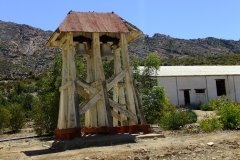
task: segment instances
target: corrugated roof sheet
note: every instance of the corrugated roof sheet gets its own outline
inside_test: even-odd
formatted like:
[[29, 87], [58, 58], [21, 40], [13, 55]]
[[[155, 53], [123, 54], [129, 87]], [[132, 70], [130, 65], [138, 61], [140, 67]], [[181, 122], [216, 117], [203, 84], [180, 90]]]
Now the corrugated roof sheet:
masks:
[[[229, 75], [240, 75], [240, 66], [161, 66], [159, 70], [158, 69], [156, 77], [157, 76], [163, 77], [180, 76], [201, 76], [210, 75], [214, 76]], [[143, 70], [143, 68], [142, 66], [138, 69]]]
[[113, 13], [107, 13], [87, 12], [76, 12], [70, 11], [66, 18], [63, 21], [57, 29], [56, 31], [59, 32], [72, 32], [76, 31], [81, 32], [101, 32], [120, 33], [128, 33], [129, 31], [127, 27], [126, 27], [124, 23], [119, 16], [112, 12]]

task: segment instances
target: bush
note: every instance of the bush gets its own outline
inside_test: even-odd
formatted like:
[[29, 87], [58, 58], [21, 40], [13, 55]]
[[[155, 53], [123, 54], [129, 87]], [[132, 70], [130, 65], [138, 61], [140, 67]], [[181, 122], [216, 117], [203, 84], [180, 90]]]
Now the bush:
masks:
[[201, 105], [200, 108], [201, 110], [208, 111], [218, 110], [225, 107], [229, 106], [232, 102], [224, 96], [222, 96], [220, 97], [212, 100], [207, 103]]
[[219, 110], [217, 110], [217, 115], [221, 116], [220, 117], [221, 122], [223, 123], [224, 129], [235, 129], [239, 127], [240, 125], [240, 105], [238, 104], [231, 103], [227, 106], [219, 108]]
[[142, 97], [142, 103], [147, 122], [151, 124], [157, 123], [162, 116], [163, 112], [169, 104], [169, 101], [165, 94], [164, 87], [158, 86], [154, 86], [149, 92], [148, 94], [143, 94]]
[[0, 131], [1, 131], [8, 126], [11, 118], [11, 114], [9, 110], [6, 108], [2, 106], [0, 106]]
[[219, 118], [215, 117], [211, 118], [207, 118], [200, 121], [200, 125], [201, 129], [205, 132], [210, 132], [223, 129], [223, 125], [221, 121], [220, 122]]
[[9, 124], [11, 129], [14, 131], [17, 131], [22, 128], [25, 124], [25, 114], [20, 104], [15, 103], [13, 104], [12, 104], [9, 110], [10, 110], [11, 115], [12, 115], [10, 120], [10, 124]]
[[200, 105], [200, 110], [207, 111], [213, 111], [214, 109], [213, 105], [210, 103], [211, 101], [209, 103], [205, 103]]
[[[231, 100], [225, 97], [226, 96], [222, 96], [218, 98], [213, 100], [205, 104], [200, 107], [203, 110], [216, 110], [217, 116], [219, 116], [219, 120], [223, 126], [224, 129], [235, 129], [239, 127], [240, 125], [240, 104], [234, 103], [230, 101]], [[201, 122], [203, 123], [211, 123], [206, 120], [206, 122]], [[207, 126], [206, 124], [204, 125]], [[209, 125], [211, 124], [207, 124]]]
[[197, 121], [197, 117], [196, 113], [190, 110], [182, 109], [175, 109], [172, 107], [170, 107], [170, 110], [165, 112], [164, 112], [163, 116], [160, 121], [160, 124], [163, 129], [168, 129], [168, 130], [172, 129], [174, 130], [179, 129], [185, 125], [187, 124], [194, 123]]

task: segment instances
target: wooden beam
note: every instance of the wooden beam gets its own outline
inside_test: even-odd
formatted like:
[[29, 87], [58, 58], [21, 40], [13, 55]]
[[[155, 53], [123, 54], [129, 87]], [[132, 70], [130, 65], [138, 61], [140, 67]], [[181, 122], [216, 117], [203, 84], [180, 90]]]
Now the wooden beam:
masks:
[[140, 99], [136, 85], [135, 80], [133, 82], [133, 89], [135, 90], [133, 90], [135, 98], [136, 107], [138, 112], [140, 116], [141, 125], [142, 124], [147, 124], [143, 111], [143, 107], [142, 107]]
[[128, 117], [135, 122], [137, 122], [137, 116], [129, 111], [125, 109], [120, 105], [114, 101], [110, 99], [109, 98], [110, 105], [118, 111]]
[[112, 116], [118, 120], [119, 121], [121, 121], [121, 118], [119, 114], [113, 110], [111, 110], [111, 112]]
[[[84, 100], [80, 105], [79, 103], [79, 110], [81, 110], [89, 101], [89, 99]], [[84, 114], [85, 113], [81, 113], [80, 115]]]
[[123, 79], [126, 74], [126, 73], [128, 70], [128, 68], [125, 68], [122, 72], [115, 77], [107, 86], [107, 89], [108, 91], [121, 80]]
[[[136, 115], [136, 111], [134, 97], [135, 99], [133, 92], [133, 87], [131, 71], [130, 67], [130, 63], [128, 53], [128, 44], [125, 36], [127, 35], [123, 33], [121, 33], [120, 44], [121, 48], [122, 58], [123, 67], [125, 68], [129, 68], [129, 69], [126, 74], [125, 78], [126, 88], [127, 107], [130, 112]], [[130, 120], [129, 123], [131, 125], [136, 125], [137, 123], [133, 121]]]
[[89, 109], [95, 104], [97, 103], [97, 102], [101, 97], [101, 91], [99, 91], [96, 95], [92, 96], [94, 97], [90, 99], [87, 104], [84, 105], [80, 110], [80, 114], [83, 114], [84, 113]]
[[72, 81], [68, 81], [68, 82], [64, 84], [64, 85], [59, 88], [59, 92], [61, 92], [63, 90], [68, 88], [68, 87], [73, 85], [73, 82]]
[[[103, 68], [101, 56], [100, 49], [100, 43], [99, 38], [100, 40], [99, 33], [94, 32], [96, 33], [92, 33], [92, 46], [94, 58], [94, 63], [95, 77], [95, 81], [101, 80], [101, 82], [105, 80], [105, 76]], [[106, 108], [104, 94], [103, 95], [99, 101], [98, 100], [97, 107], [97, 112], [98, 116], [97, 117], [98, 123], [98, 127], [104, 126], [108, 126], [108, 117], [106, 112]], [[102, 86], [98, 86], [96, 87], [98, 90], [102, 90]]]
[[105, 79], [102, 83], [102, 87], [105, 103], [107, 116], [108, 122], [108, 127], [113, 127], [113, 120], [111, 114], [111, 107], [110, 107], [108, 95], [107, 90], [106, 82]]
[[80, 88], [78, 88], [77, 91], [77, 93], [81, 96], [86, 99], [89, 99], [90, 95], [89, 93], [84, 90]]
[[77, 83], [89, 91], [94, 94], [98, 92], [98, 90], [87, 83], [82, 80], [78, 77], [77, 78]]

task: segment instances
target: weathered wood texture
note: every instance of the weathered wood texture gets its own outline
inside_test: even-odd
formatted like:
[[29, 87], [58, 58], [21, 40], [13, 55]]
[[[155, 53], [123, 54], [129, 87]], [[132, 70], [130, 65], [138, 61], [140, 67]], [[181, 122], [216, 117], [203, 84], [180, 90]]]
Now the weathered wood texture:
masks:
[[[132, 78], [131, 71], [132, 73], [130, 66], [129, 67], [130, 63], [128, 53], [128, 46], [126, 38], [124, 33], [121, 33], [120, 43], [122, 56], [123, 67], [126, 68], [128, 68], [128, 70], [125, 77], [126, 90], [127, 106], [128, 110], [134, 114], [136, 115], [135, 103], [134, 102], [133, 87]], [[136, 121], [134, 121], [130, 119], [129, 123], [130, 125], [134, 125], [137, 124]]]
[[[100, 50], [100, 48], [99, 33], [93, 33], [92, 36], [92, 43], [93, 47], [94, 61], [95, 79], [96, 81], [101, 80], [101, 81], [105, 80], [105, 77], [102, 62]], [[102, 92], [102, 96], [100, 100], [97, 103], [98, 125], [99, 127], [103, 126], [107, 126], [107, 118], [106, 107], [104, 98], [104, 94], [101, 86], [97, 86], [96, 88]]]
[[72, 33], [67, 33], [65, 37], [62, 38], [65, 43], [63, 46], [62, 61], [62, 85], [59, 89], [61, 93], [60, 98], [60, 107], [59, 111], [58, 128], [59, 129], [73, 128], [78, 126], [79, 124], [76, 118], [79, 118], [77, 113], [76, 115], [76, 111], [77, 109], [75, 106], [78, 100], [77, 101], [76, 92], [76, 85], [75, 87], [76, 74], [74, 57], [74, 53], [72, 45], [73, 41]]

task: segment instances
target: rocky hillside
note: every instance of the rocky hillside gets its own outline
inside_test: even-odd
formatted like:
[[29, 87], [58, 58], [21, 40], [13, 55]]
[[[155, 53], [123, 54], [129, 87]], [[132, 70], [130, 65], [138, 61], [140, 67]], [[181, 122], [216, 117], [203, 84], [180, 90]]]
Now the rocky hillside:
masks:
[[238, 41], [221, 39], [217, 39], [212, 37], [205, 38], [203, 39], [197, 38], [199, 39], [191, 39], [189, 40], [173, 38], [169, 36], [161, 34], [154, 34], [154, 36], [150, 37], [146, 35], [141, 38], [129, 46], [129, 50], [131, 54], [137, 55], [140, 59], [144, 59], [147, 55], [149, 52], [153, 52], [157, 51], [158, 52], [160, 57], [163, 58], [178, 58], [187, 57], [204, 56], [208, 56], [222, 54], [240, 54], [240, 40]]
[[[22, 25], [14, 23], [0, 21], [0, 80], [9, 79], [23, 79], [28, 77], [37, 76], [43, 73], [48, 69], [56, 55], [60, 53], [60, 49], [51, 49], [45, 48], [45, 44], [51, 35], [53, 31], [44, 31], [40, 29], [32, 27], [28, 25]], [[130, 45], [129, 48], [130, 55], [137, 55], [141, 60], [145, 58], [149, 52], [153, 52], [157, 51], [162, 58], [169, 58], [199, 56], [211, 55], [215, 55], [227, 53], [232, 54], [240, 54], [240, 41], [227, 40], [221, 39], [217, 39], [212, 37], [201, 39], [193, 39], [187, 40], [174, 38], [161, 34], [155, 34], [152, 38], [146, 35]]]
[[60, 51], [55, 49], [48, 49], [44, 47], [46, 42], [52, 34], [52, 31], [46, 31], [26, 25], [22, 25], [14, 23], [0, 21], [0, 73], [1, 79], [12, 79], [17, 78], [22, 79], [43, 73], [49, 66], [55, 57]]

